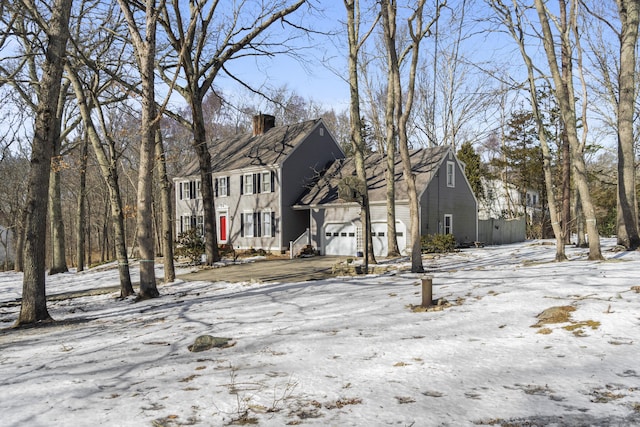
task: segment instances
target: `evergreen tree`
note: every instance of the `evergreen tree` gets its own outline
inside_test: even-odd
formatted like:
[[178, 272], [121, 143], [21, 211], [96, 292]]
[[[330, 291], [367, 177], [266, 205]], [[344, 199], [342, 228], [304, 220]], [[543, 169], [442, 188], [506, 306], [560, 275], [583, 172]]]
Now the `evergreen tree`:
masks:
[[483, 165], [479, 154], [475, 150], [470, 142], [464, 142], [457, 153], [457, 158], [465, 164], [465, 174], [475, 195], [478, 200], [482, 200], [485, 196], [483, 191], [482, 178], [488, 178], [489, 172], [485, 165]]
[[536, 127], [532, 113], [527, 111], [521, 111], [513, 113], [507, 124], [508, 128], [501, 151], [502, 159], [493, 159], [492, 165], [504, 172], [505, 179], [516, 187], [522, 196], [520, 202], [526, 211], [526, 194], [528, 190], [536, 191], [540, 197], [541, 206], [545, 206], [545, 192], [543, 170], [543, 154], [538, 139]]

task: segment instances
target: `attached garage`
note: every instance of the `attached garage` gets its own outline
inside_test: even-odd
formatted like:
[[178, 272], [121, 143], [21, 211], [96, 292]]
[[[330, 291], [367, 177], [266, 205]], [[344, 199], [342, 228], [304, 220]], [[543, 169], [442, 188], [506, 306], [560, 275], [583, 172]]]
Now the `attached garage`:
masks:
[[[349, 222], [347, 223], [334, 223], [326, 224], [324, 228], [321, 252], [326, 255], [355, 256], [363, 251], [362, 236], [362, 230], [359, 223]], [[374, 254], [379, 257], [386, 257], [388, 252], [387, 226], [385, 222], [374, 222], [372, 225], [372, 235]], [[396, 229], [399, 249], [403, 250], [406, 246], [406, 226], [399, 220], [396, 225]]]
[[[420, 235], [452, 233], [458, 242], [477, 241], [477, 202], [462, 167], [450, 146], [439, 146], [427, 149], [413, 150], [411, 156], [412, 168], [418, 193], [419, 210], [417, 217]], [[354, 181], [346, 179], [356, 175], [355, 163], [351, 157], [333, 162], [293, 207], [299, 210], [308, 210], [310, 214], [310, 243], [316, 246], [322, 254], [330, 255], [351, 256], [363, 252], [362, 229], [360, 218], [361, 206], [346, 190], [360, 191], [359, 186], [351, 187]], [[367, 185], [369, 200], [373, 247], [374, 255], [382, 258], [388, 256], [387, 205], [387, 187], [384, 178], [387, 168], [386, 159], [378, 153], [373, 153], [365, 159], [367, 172]], [[400, 160], [396, 158], [395, 171], [395, 204], [396, 236], [400, 253], [404, 255], [411, 255], [411, 237], [408, 232], [412, 220], [409, 207], [409, 194], [407, 186], [403, 179], [404, 172]]]
[[323, 239], [323, 254], [328, 255], [350, 255], [355, 256], [357, 251], [357, 239], [356, 234], [357, 228], [355, 224], [350, 222], [351, 223], [334, 223], [326, 224], [324, 228]]

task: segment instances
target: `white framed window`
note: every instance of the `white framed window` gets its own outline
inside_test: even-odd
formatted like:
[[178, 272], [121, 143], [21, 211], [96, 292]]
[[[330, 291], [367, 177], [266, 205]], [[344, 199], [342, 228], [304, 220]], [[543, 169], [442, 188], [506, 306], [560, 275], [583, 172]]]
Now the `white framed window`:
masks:
[[204, 236], [204, 216], [200, 215], [199, 215], [195, 217], [196, 221], [196, 227], [197, 231], [200, 236]]
[[261, 215], [262, 219], [262, 236], [267, 237], [273, 237], [272, 218], [272, 212], [270, 211], [263, 211]]
[[221, 178], [217, 178], [217, 197], [227, 197], [229, 194], [229, 190], [228, 186], [229, 182], [228, 177], [219, 177]]
[[193, 215], [186, 213], [180, 217], [180, 228], [179, 233], [186, 233], [193, 229], [197, 231], [198, 235], [203, 236], [204, 234], [204, 217], [201, 215]]
[[197, 199], [195, 198], [201, 199], [201, 180], [194, 180], [192, 181], [187, 181], [181, 182], [179, 187], [180, 195], [180, 200]]
[[183, 200], [187, 200], [191, 198], [190, 185], [190, 183], [188, 182], [184, 182], [182, 183], [181, 184], [181, 199]]
[[269, 171], [265, 172], [261, 172], [261, 192], [264, 193], [268, 193], [273, 191], [272, 186], [272, 173]]
[[191, 226], [191, 215], [189, 214], [183, 214], [180, 218], [180, 233], [186, 233], [190, 230]]
[[445, 214], [444, 217], [444, 227], [443, 231], [445, 235], [452, 234], [453, 234], [452, 226], [453, 228], [452, 219], [452, 214]]
[[244, 212], [242, 215], [242, 228], [243, 234], [242, 232], [243, 237], [254, 237], [255, 233], [254, 214], [253, 212]]
[[446, 165], [446, 172], [447, 178], [446, 176], [447, 187], [455, 187], [455, 163], [450, 161], [448, 161]]
[[243, 175], [243, 189], [242, 194], [253, 194], [254, 192], [254, 175], [252, 174], [245, 174], [247, 175]]

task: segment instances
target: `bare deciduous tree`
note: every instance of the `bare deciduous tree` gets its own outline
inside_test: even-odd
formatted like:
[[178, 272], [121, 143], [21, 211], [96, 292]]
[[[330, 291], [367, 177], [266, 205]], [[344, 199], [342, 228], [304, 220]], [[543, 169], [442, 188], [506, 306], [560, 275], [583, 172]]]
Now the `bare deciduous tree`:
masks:
[[362, 207], [361, 220], [363, 227], [363, 242], [368, 250], [366, 256], [368, 262], [376, 263], [375, 258], [371, 233], [370, 211], [365, 164], [365, 157], [366, 145], [362, 134], [363, 130], [363, 125], [360, 113], [360, 102], [358, 68], [358, 60], [359, 52], [363, 44], [369, 36], [374, 27], [361, 36], [360, 31], [360, 0], [344, 0], [347, 16], [348, 54], [349, 84], [350, 98], [349, 102], [350, 122], [350, 137], [354, 158], [357, 179], [364, 184], [359, 195], [362, 199], [360, 202]]
[[143, 3], [145, 23], [143, 29], [135, 19], [134, 10], [128, 0], [117, 0], [126, 18], [134, 49], [141, 81], [141, 110], [140, 155], [137, 194], [137, 204], [136, 235], [140, 253], [140, 285], [138, 297], [142, 299], [158, 297], [159, 292], [156, 285], [155, 270], [155, 244], [153, 236], [152, 192], [153, 174], [155, 159], [156, 130], [158, 125], [158, 121], [155, 98], [155, 77], [154, 70], [156, 50], [156, 33], [159, 11], [163, 8], [164, 0], [158, 6], [155, 0], [147, 0]]
[[16, 325], [30, 324], [51, 319], [47, 309], [45, 285], [45, 257], [46, 223], [49, 182], [54, 143], [60, 138], [60, 124], [57, 118], [57, 108], [59, 100], [67, 40], [69, 36], [69, 22], [72, 0], [56, 0], [52, 6], [50, 16], [43, 16], [32, 2], [20, 2], [20, 5], [46, 34], [47, 44], [42, 76], [39, 82], [38, 102], [32, 146], [31, 165], [29, 173], [26, 212], [24, 259], [24, 274], [21, 310]]
[[535, 120], [543, 154], [543, 168], [545, 179], [545, 187], [547, 192], [552, 226], [556, 240], [556, 261], [566, 261], [564, 234], [561, 225], [560, 216], [561, 212], [556, 203], [554, 180], [554, 174], [552, 168], [552, 156], [544, 125], [536, 83], [535, 66], [531, 57], [526, 50], [525, 30], [523, 22], [523, 9], [511, 9], [499, 0], [490, 0], [489, 4], [496, 13], [500, 22], [517, 44], [527, 72], [527, 81], [533, 116]]
[[634, 127], [637, 91], [636, 84], [638, 31], [639, 25], [640, 4], [634, 0], [617, 0], [618, 10], [621, 24], [620, 39], [620, 52], [619, 91], [617, 109], [618, 152], [618, 199], [617, 222], [617, 243], [629, 249], [637, 249], [640, 245], [640, 237], [638, 227], [638, 207], [636, 187], [636, 165]]
[[[204, 216], [205, 251], [208, 265], [219, 260], [214, 201], [214, 189], [211, 174], [211, 161], [203, 107], [205, 96], [212, 87], [215, 80], [221, 72], [225, 72], [235, 80], [240, 80], [228, 71], [227, 63], [241, 56], [275, 55], [276, 45], [260, 38], [270, 26], [277, 22], [287, 23], [286, 18], [300, 7], [306, 0], [264, 2], [250, 19], [251, 8], [244, 8], [244, 3], [232, 6], [228, 16], [219, 1], [190, 2], [189, 17], [183, 18], [183, 1], [173, 0], [162, 10], [162, 24], [173, 53], [166, 58], [160, 68], [161, 74], [166, 83], [175, 89], [189, 103], [191, 119], [179, 118], [193, 133], [193, 146], [199, 162]], [[168, 75], [166, 70], [181, 72], [184, 84], [175, 81], [174, 74]], [[210, 37], [214, 30], [217, 34], [215, 38]], [[214, 47], [212, 41], [218, 42]]]
[[[424, 24], [424, 12], [425, 0], [418, 0], [407, 21], [407, 26], [410, 37], [407, 47], [398, 56], [398, 47], [395, 43], [395, 39], [390, 37], [392, 27], [395, 27], [397, 18], [397, 5], [395, 0], [382, 0], [382, 17], [388, 54], [389, 68], [392, 75], [394, 119], [397, 128], [399, 150], [402, 161], [404, 180], [407, 186], [411, 222], [410, 227], [411, 245], [411, 272], [423, 272], [421, 240], [420, 209], [414, 174], [412, 168], [408, 136], [408, 124], [412, 111], [415, 93], [415, 86], [417, 70], [419, 62], [419, 53], [422, 40], [429, 34], [431, 26], [437, 21], [442, 7], [446, 6], [446, 2], [440, 3], [434, 12], [434, 17], [428, 24]], [[403, 60], [409, 60], [408, 73], [403, 91], [400, 68]]]
[[[124, 217], [117, 170], [118, 155], [113, 140], [108, 133], [104, 131], [104, 138], [100, 138], [94, 123], [91, 106], [97, 104], [97, 87], [85, 88], [82, 84], [76, 70], [70, 65], [67, 65], [67, 74], [72, 82], [76, 96], [76, 100], [83, 118], [88, 139], [91, 143], [101, 171], [109, 192], [110, 209], [115, 238], [115, 247], [120, 278], [121, 297], [125, 297], [134, 293], [130, 276], [125, 238], [124, 223]], [[97, 105], [98, 114], [97, 115], [104, 128], [104, 119], [102, 113]], [[85, 95], [85, 91], [93, 91], [90, 101]], [[97, 77], [93, 82], [100, 85]]]
[[[558, 61], [556, 51], [556, 45], [550, 23], [552, 19], [545, 3], [541, 0], [534, 0], [535, 5], [542, 31], [541, 37], [554, 84], [553, 90], [559, 105], [561, 115], [571, 150], [575, 183], [584, 212], [589, 246], [589, 260], [596, 260], [602, 259], [599, 234], [596, 222], [595, 211], [590, 194], [584, 155], [584, 142], [578, 137], [578, 117], [576, 111], [576, 102], [574, 90], [573, 73], [562, 73]], [[567, 50], [571, 50], [570, 31], [560, 32], [560, 42]], [[577, 11], [577, 2], [572, 1], [569, 19], [571, 29], [575, 27], [575, 22]], [[581, 125], [586, 128], [586, 121]], [[586, 102], [585, 95], [582, 102]], [[584, 134], [587, 129], [583, 129]]]

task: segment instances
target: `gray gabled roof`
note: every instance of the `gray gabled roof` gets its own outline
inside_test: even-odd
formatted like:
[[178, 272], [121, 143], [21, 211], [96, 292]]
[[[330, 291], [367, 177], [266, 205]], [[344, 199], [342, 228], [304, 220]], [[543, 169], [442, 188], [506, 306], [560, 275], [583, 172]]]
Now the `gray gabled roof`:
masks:
[[[265, 166], [280, 165], [293, 150], [299, 144], [312, 132], [321, 121], [321, 119], [315, 119], [291, 125], [281, 126], [276, 126], [268, 130], [264, 134], [253, 136], [251, 131], [229, 138], [216, 140], [210, 143], [211, 160], [212, 164], [211, 173], [217, 173], [242, 169], [259, 166]], [[184, 168], [182, 175], [187, 176], [199, 174], [199, 165], [197, 157]]]
[[[303, 194], [296, 205], [299, 207], [343, 203], [338, 194], [338, 184], [344, 177], [356, 175], [354, 158], [349, 158], [336, 160], [318, 180], [314, 185]], [[416, 186], [419, 194], [428, 186], [450, 149], [447, 145], [438, 147], [412, 150], [410, 154], [413, 172], [416, 178]], [[378, 153], [371, 153], [365, 160], [365, 165], [367, 176], [367, 184], [370, 202], [377, 202], [386, 201], [386, 184], [385, 180], [386, 158]], [[400, 154], [398, 153], [395, 160], [394, 176], [395, 181], [396, 201], [408, 201], [407, 187], [404, 181]]]

